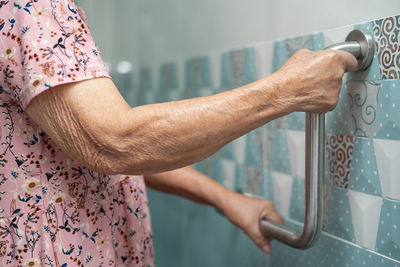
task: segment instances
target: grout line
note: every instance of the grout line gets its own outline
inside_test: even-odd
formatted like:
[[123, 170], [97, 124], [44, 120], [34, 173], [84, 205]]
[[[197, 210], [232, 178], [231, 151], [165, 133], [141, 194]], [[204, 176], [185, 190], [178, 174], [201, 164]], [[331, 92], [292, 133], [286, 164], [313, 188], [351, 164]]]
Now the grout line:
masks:
[[[326, 232], [322, 231], [321, 234], [337, 240], [352, 246], [368, 251], [368, 252], [389, 260], [390, 260], [396, 263], [400, 263], [400, 261], [389, 257], [378, 252], [362, 247], [357, 244], [353, 243], [349, 241], [336, 236]], [[303, 226], [303, 224], [295, 220], [287, 218], [284, 219], [289, 222], [299, 226]]]

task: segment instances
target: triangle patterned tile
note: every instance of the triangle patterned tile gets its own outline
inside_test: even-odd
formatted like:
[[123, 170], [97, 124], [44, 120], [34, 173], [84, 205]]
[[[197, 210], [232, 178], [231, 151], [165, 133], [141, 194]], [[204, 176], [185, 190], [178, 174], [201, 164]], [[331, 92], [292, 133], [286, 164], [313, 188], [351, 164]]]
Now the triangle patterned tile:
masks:
[[383, 195], [384, 197], [392, 199], [400, 200], [400, 181], [399, 177], [400, 169], [400, 140], [396, 140], [374, 139], [374, 147], [375, 151], [378, 170], [379, 178], [380, 178]]
[[400, 80], [386, 80], [382, 81], [382, 85], [378, 95], [378, 103], [377, 116], [375, 124], [375, 130], [374, 137], [378, 138], [387, 139], [400, 140]]
[[349, 190], [348, 189], [348, 193], [354, 231], [355, 235], [356, 243], [361, 246], [369, 249], [374, 250], [377, 237], [378, 228], [379, 224], [379, 218], [383, 201], [381, 197], [374, 196], [355, 191]]
[[373, 139], [357, 137], [355, 137], [355, 141], [353, 153], [352, 167], [351, 168], [349, 183], [349, 189], [356, 191], [378, 196], [382, 196], [381, 184], [379, 178], [376, 160], [374, 147], [374, 143]]
[[378, 237], [376, 241], [376, 251], [394, 259], [400, 260], [400, 202], [396, 201], [391, 201], [383, 198], [383, 204], [382, 209], [380, 215], [380, 219], [379, 226]]
[[327, 202], [326, 209], [327, 218], [325, 227], [324, 231], [325, 231], [336, 236], [355, 243], [355, 238], [350, 207], [349, 199], [347, 195], [347, 191], [343, 189], [330, 186], [330, 197]]

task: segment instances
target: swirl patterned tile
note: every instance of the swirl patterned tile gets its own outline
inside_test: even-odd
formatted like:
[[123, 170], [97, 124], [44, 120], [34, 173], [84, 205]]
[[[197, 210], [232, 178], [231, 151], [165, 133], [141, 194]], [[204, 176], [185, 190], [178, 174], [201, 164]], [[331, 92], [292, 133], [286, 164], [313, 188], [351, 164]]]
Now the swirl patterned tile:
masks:
[[335, 135], [347, 135], [345, 136], [353, 135], [355, 127], [354, 125], [354, 121], [351, 116], [350, 108], [352, 104], [351, 99], [346, 88], [344, 88], [346, 82], [343, 82], [342, 90], [340, 91], [339, 100], [335, 109], [330, 112], [326, 113], [325, 118], [325, 125], [327, 134]]
[[382, 196], [381, 183], [379, 178], [373, 139], [359, 137], [355, 137], [354, 149], [352, 157], [353, 157], [352, 165], [350, 174], [349, 185], [349, 189], [360, 192], [366, 193], [371, 195]]
[[[374, 81], [381, 80], [381, 76], [379, 64], [379, 59], [376, 47], [376, 45], [375, 44], [374, 50], [375, 50], [373, 59], [370, 66], [369, 66], [367, 70], [363, 71], [353, 72], [347, 74], [347, 79], [351, 81]], [[374, 40], [374, 42], [376, 38], [374, 35], [374, 31], [372, 22], [364, 22], [366, 23], [362, 23], [354, 25], [354, 29], [357, 29], [362, 30], [370, 34]]]
[[378, 236], [376, 242], [376, 251], [394, 259], [400, 260], [400, 202], [396, 201], [391, 201], [383, 198], [383, 204], [380, 215], [380, 220], [379, 225]]
[[400, 80], [384, 80], [378, 95], [378, 106], [376, 119], [375, 126], [375, 130], [374, 137], [382, 139], [387, 139], [400, 140]]
[[399, 38], [400, 26], [400, 15], [396, 16], [390, 17], [373, 21], [373, 29], [376, 41], [376, 45], [377, 53], [382, 79], [400, 79], [400, 42]]
[[331, 182], [334, 186], [345, 189], [348, 188], [350, 174], [353, 156], [352, 155], [354, 147], [354, 136], [332, 135], [326, 135], [326, 149], [328, 157], [329, 167], [329, 171], [331, 178]]
[[372, 137], [374, 132], [374, 127], [376, 119], [377, 107], [377, 98], [381, 85], [381, 81], [347, 81], [344, 86], [348, 93], [348, 101], [350, 104], [350, 110], [351, 118], [353, 122], [352, 126], [354, 127], [353, 131], [354, 135], [364, 137]]

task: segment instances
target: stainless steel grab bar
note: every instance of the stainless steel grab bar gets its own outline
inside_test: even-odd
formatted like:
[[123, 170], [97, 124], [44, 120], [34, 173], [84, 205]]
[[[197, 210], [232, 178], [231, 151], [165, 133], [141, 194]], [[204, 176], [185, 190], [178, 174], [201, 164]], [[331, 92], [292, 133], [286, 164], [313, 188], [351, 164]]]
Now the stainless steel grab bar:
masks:
[[[306, 113], [306, 150], [305, 154], [306, 158], [305, 162], [306, 166], [305, 171], [305, 219], [302, 233], [283, 225], [277, 224], [264, 218], [259, 221], [259, 226], [262, 233], [266, 236], [285, 243], [295, 248], [306, 249], [313, 245], [319, 237], [322, 227], [323, 205], [323, 193], [325, 129], [325, 114], [311, 113]], [[354, 55], [358, 61], [358, 70], [364, 70], [368, 68], [373, 58], [374, 48], [373, 40], [370, 34], [360, 30], [353, 30], [346, 38], [345, 42], [326, 47], [326, 49], [339, 50], [344, 50]]]

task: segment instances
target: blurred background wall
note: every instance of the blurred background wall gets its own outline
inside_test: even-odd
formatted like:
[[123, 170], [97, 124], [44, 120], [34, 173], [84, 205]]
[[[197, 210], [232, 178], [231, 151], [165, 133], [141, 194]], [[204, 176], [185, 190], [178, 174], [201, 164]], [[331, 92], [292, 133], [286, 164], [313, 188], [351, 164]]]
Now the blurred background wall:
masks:
[[121, 60], [127, 60], [135, 64], [148, 64], [199, 55], [212, 50], [225, 49], [256, 42], [279, 39], [308, 33], [387, 16], [399, 13], [400, 0], [394, 0], [342, 0], [330, 1], [308, 0], [301, 1], [285, 0], [203, 0], [199, 1], [191, 0], [76, 0], [77, 4], [81, 6], [86, 10], [93, 35], [99, 46], [105, 60], [113, 64]]

